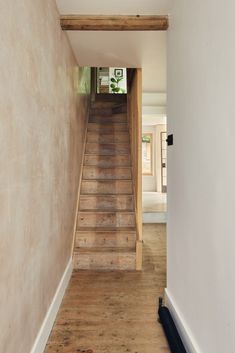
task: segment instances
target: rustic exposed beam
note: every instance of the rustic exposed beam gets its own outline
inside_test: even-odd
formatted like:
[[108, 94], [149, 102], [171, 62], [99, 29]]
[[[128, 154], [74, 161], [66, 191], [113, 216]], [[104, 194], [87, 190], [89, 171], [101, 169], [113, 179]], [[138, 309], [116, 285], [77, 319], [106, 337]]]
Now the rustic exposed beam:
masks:
[[157, 15], [153, 16], [140, 15], [132, 16], [121, 15], [117, 16], [107, 16], [85, 15], [61, 15], [61, 26], [63, 30], [80, 31], [163, 31], [168, 29], [168, 16], [161, 16]]

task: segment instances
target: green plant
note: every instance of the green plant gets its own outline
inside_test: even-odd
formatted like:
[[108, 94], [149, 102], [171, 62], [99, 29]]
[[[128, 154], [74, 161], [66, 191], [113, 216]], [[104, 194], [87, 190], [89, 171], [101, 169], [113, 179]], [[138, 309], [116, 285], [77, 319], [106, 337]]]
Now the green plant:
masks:
[[151, 141], [151, 140], [150, 136], [146, 135], [143, 135], [142, 138], [142, 142], [145, 143], [150, 143]]
[[110, 86], [112, 90], [112, 93], [125, 93], [125, 90], [123, 88], [119, 87], [119, 83], [123, 80], [123, 77], [115, 77], [117, 78], [112, 77], [111, 80], [112, 84], [111, 82]]

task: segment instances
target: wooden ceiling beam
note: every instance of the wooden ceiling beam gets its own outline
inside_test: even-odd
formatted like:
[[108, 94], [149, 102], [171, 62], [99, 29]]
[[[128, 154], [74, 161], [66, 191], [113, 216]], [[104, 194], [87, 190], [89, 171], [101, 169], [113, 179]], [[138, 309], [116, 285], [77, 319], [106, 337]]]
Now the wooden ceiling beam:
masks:
[[144, 15], [128, 16], [126, 15], [110, 16], [82, 15], [62, 15], [60, 19], [61, 25], [62, 30], [79, 31], [164, 31], [168, 29], [169, 22], [168, 21], [168, 16], [156, 15], [155, 16], [149, 15]]

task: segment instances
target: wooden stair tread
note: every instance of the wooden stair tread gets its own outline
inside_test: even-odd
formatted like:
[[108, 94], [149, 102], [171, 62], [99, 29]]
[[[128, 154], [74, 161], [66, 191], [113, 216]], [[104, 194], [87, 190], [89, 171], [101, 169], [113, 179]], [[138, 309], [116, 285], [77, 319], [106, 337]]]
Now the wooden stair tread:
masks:
[[106, 228], [102, 228], [102, 230], [96, 228], [92, 228], [89, 230], [86, 229], [89, 227], [87, 227], [84, 229], [82, 231], [80, 227], [77, 231], [76, 229], [76, 233], [89, 234], [95, 234], [99, 235], [104, 234], [111, 234], [117, 236], [120, 234], [127, 234], [136, 235], [136, 230], [125, 229], [123, 230], [122, 228], [118, 229], [112, 229], [110, 230]]
[[77, 232], [96, 232], [109, 232], [111, 231], [119, 233], [120, 232], [127, 232], [125, 231], [132, 232], [136, 232], [136, 228], [134, 227], [77, 227], [76, 233]]
[[104, 211], [117, 212], [123, 210], [129, 211], [133, 211], [134, 209], [134, 199], [133, 195], [92, 195], [88, 194], [90, 195], [81, 195], [80, 198], [79, 203], [79, 207], [80, 211], [91, 211], [89, 210], [98, 211]]
[[136, 245], [137, 237], [135, 205], [133, 189], [130, 136], [127, 115], [127, 96], [119, 97], [115, 95], [106, 95], [97, 95], [96, 101], [91, 104], [90, 115], [88, 121], [85, 147], [82, 171], [82, 175], [79, 204], [79, 209], [77, 215], [77, 220], [73, 263], [75, 269], [88, 270], [136, 270]]
[[109, 183], [107, 182], [118, 181], [125, 181], [123, 182], [127, 181], [128, 182], [132, 180], [133, 179], [117, 179], [119, 178], [115, 179], [84, 179], [84, 178], [81, 180], [86, 182], [89, 181], [93, 182], [92, 181], [102, 182], [106, 183], [105, 182]]
[[[100, 209], [93, 208], [90, 208], [86, 209], [82, 209], [78, 212], [85, 212], [100, 213], [98, 212], [102, 213], [104, 213], [108, 210], [106, 208]], [[115, 208], [111, 209], [109, 207], [109, 212], [112, 213], [116, 213], [125, 212], [121, 209], [113, 209]], [[129, 213], [132, 212], [132, 209], [128, 209], [128, 208], [124, 211]]]
[[85, 165], [87, 166], [83, 166], [87, 169], [99, 169], [103, 170], [104, 168], [104, 170], [109, 169], [132, 169], [131, 166], [116, 166], [118, 167], [110, 166], [95, 166]]
[[103, 127], [105, 126], [108, 127], [112, 128], [115, 127], [125, 127], [127, 130], [125, 131], [128, 131], [128, 126], [127, 122], [121, 121], [115, 121], [117, 122], [109, 121], [104, 121], [96, 122], [88, 121], [88, 127], [94, 127], [100, 125]]
[[79, 213], [92, 213], [97, 214], [95, 213], [101, 214], [99, 213], [110, 214], [118, 213], [121, 214], [135, 214], [135, 211], [124, 211], [126, 210], [120, 211], [109, 211], [105, 210], [105, 211], [100, 210], [92, 211], [94, 210], [88, 211], [80, 211], [79, 209]]
[[91, 166], [104, 167], [102, 168], [109, 167], [113, 168], [118, 167], [131, 167], [131, 158], [130, 154], [109, 156], [109, 159], [105, 156], [97, 154], [85, 154], [84, 157], [84, 166]]
[[[92, 197], [92, 195], [97, 196], [104, 196], [113, 195], [113, 194], [106, 192], [108, 193], [101, 193], [97, 192], [93, 193], [94, 192], [87, 194], [89, 193], [82, 193], [81, 191], [80, 195], [85, 196], [91, 195]], [[132, 192], [128, 194], [129, 193], [122, 193], [118, 192], [118, 194], [114, 194], [114, 195], [118, 195], [123, 196], [128, 195], [130, 196], [134, 194]]]
[[76, 250], [80, 253], [99, 253], [97, 254], [104, 253], [123, 253], [121, 254], [130, 253], [135, 253], [135, 248], [131, 247], [132, 248], [126, 248], [118, 247], [120, 248], [110, 247], [94, 247], [90, 248], [80, 247], [75, 247], [75, 252]]

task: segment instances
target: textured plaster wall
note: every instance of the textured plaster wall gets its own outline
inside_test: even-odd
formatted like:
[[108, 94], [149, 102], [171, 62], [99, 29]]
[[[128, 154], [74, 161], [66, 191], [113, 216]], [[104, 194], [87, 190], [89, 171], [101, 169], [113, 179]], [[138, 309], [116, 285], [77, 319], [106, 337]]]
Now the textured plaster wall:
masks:
[[76, 196], [79, 177], [83, 137], [88, 97], [86, 93], [78, 94], [79, 86], [77, 78], [84, 73], [78, 69], [66, 36], [60, 29], [57, 9], [53, 0], [13, 0], [1, 2], [0, 21], [0, 154], [0, 338], [0, 353], [29, 353], [68, 261], [70, 257], [72, 242], [72, 234], [75, 216]]

